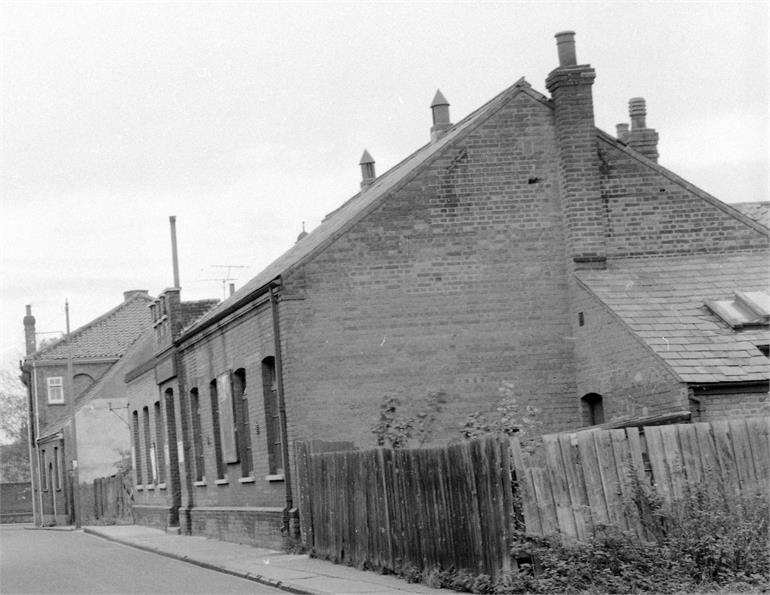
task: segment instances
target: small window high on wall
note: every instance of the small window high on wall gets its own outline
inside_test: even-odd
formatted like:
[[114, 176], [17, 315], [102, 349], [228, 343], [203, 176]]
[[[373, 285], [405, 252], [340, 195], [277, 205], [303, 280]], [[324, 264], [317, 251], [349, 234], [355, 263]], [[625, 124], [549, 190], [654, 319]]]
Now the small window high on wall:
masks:
[[63, 377], [58, 376], [56, 377], [51, 377], [47, 378], [47, 389], [48, 403], [55, 404], [64, 403], [64, 396]]
[[588, 426], [597, 425], [604, 423], [603, 400], [602, 396], [596, 393], [590, 393], [582, 397], [581, 401], [583, 418], [583, 424]]
[[275, 360], [273, 357], [267, 357], [262, 362], [263, 391], [269, 468], [271, 475], [283, 475], [284, 467], [282, 456], [281, 432]]

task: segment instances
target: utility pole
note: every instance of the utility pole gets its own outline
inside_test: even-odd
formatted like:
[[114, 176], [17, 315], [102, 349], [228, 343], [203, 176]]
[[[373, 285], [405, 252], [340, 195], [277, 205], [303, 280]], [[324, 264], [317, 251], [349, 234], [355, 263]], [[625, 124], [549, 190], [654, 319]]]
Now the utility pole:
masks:
[[66, 327], [68, 348], [67, 362], [68, 392], [68, 406], [71, 425], [71, 449], [70, 451], [72, 463], [72, 486], [73, 520], [76, 528], [80, 528], [81, 524], [81, 518], [79, 507], [80, 500], [79, 493], [79, 479], [77, 449], [77, 437], [75, 399], [73, 364], [73, 347], [70, 326], [69, 305], [67, 300], [65, 300]]

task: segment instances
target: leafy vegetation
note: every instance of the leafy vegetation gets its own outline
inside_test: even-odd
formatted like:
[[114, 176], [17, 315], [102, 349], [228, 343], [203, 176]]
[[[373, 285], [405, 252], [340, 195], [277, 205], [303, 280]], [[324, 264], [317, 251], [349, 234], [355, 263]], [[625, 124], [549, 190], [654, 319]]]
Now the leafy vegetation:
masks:
[[380, 406], [380, 415], [377, 423], [372, 426], [372, 431], [377, 441], [378, 446], [388, 446], [395, 449], [407, 447], [414, 437], [420, 446], [429, 441], [433, 435], [438, 417], [446, 400], [446, 393], [439, 391], [429, 394], [423, 407], [415, 415], [408, 415], [401, 411], [401, 401], [395, 397], [385, 397]]
[[475, 593], [566, 593], [585, 594], [608, 593], [706, 593], [767, 592], [770, 588], [770, 557], [768, 553], [768, 527], [770, 506], [767, 495], [722, 495], [709, 484], [692, 485], [684, 498], [667, 504], [654, 489], [637, 485], [633, 499], [644, 515], [651, 540], [644, 540], [610, 526], [597, 526], [591, 539], [583, 542], [563, 539], [558, 535], [539, 537], [517, 533], [511, 551], [512, 557], [519, 560], [519, 570], [493, 582], [488, 575], [474, 575], [465, 571], [436, 568], [421, 572], [415, 568], [402, 569], [401, 575], [412, 583], [420, 581], [430, 586]]
[[0, 445], [0, 482], [20, 482], [29, 481], [29, 451], [27, 443], [27, 401], [23, 385], [10, 370], [0, 370], [0, 436], [5, 444]]

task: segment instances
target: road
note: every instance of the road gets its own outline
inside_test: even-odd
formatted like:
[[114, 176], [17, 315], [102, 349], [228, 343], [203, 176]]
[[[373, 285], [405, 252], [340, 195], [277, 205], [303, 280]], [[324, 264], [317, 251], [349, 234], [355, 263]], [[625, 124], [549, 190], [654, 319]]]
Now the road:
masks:
[[108, 541], [80, 532], [37, 530], [26, 530], [20, 525], [0, 525], [0, 593], [74, 593], [83, 594], [130, 593], [208, 593], [250, 593], [265, 594], [286, 592], [263, 585]]

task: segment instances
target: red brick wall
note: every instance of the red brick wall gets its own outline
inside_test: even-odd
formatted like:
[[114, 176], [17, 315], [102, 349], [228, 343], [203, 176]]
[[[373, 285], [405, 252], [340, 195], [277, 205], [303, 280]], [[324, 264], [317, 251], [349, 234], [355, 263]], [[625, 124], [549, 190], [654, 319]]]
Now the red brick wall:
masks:
[[[439, 438], [459, 437], [458, 430], [469, 412], [495, 410], [502, 382], [511, 383], [520, 402], [539, 406], [548, 432], [568, 427], [574, 416], [574, 376], [570, 335], [563, 228], [557, 194], [556, 150], [551, 109], [521, 94], [466, 138], [457, 140], [431, 166], [394, 194], [306, 266], [295, 282], [304, 283], [307, 300], [281, 303], [281, 318], [285, 343], [284, 368], [291, 437], [354, 441], [360, 446], [374, 443], [370, 427], [377, 419], [379, 402], [389, 394], [416, 408], [430, 391], [445, 390], [450, 399], [439, 425]], [[296, 289], [289, 278], [288, 290]]]
[[714, 421], [722, 419], [740, 417], [764, 415], [770, 414], [770, 398], [767, 391], [748, 391], [742, 392], [716, 393], [693, 395], [701, 404], [692, 404], [693, 416], [693, 421]]
[[701, 253], [730, 250], [767, 249], [770, 244], [768, 237], [716, 206], [699, 197], [685, 185], [665, 176], [651, 166], [636, 159], [603, 140], [599, 144], [604, 161], [604, 174], [602, 181], [608, 212], [609, 256], [614, 258]]
[[[271, 311], [269, 305], [265, 305], [228, 325], [224, 330], [218, 330], [203, 340], [185, 348], [183, 354], [184, 365], [187, 376], [187, 390], [198, 388], [201, 407], [201, 425], [206, 484], [193, 486], [193, 498], [196, 507], [231, 506], [244, 506], [256, 504], [271, 506], [282, 506], [285, 499], [284, 482], [267, 481], [269, 470], [268, 464], [262, 379], [262, 359], [274, 355]], [[216, 484], [216, 464], [214, 448], [214, 438], [209, 385], [218, 375], [230, 370], [234, 371], [241, 368], [245, 369], [253, 466], [253, 481], [239, 481], [242, 477], [240, 462], [227, 465], [227, 484]]]
[[687, 390], [663, 362], [642, 344], [603, 304], [581, 287], [575, 289], [576, 297], [572, 315], [576, 321], [581, 311], [583, 315], [584, 326], [575, 325], [575, 362], [577, 373], [577, 390], [576, 405], [580, 405], [579, 398], [590, 393], [602, 395], [605, 421], [628, 417], [656, 414], [688, 409]]

